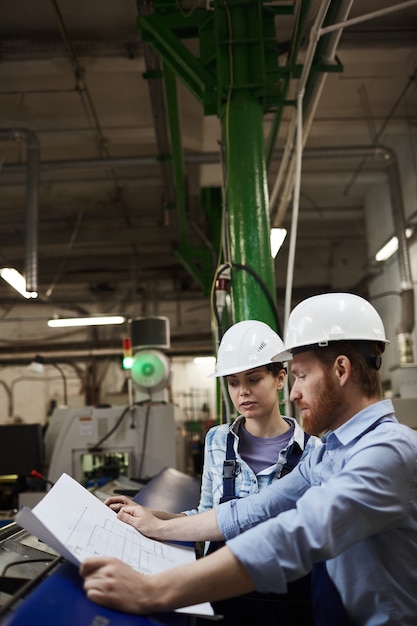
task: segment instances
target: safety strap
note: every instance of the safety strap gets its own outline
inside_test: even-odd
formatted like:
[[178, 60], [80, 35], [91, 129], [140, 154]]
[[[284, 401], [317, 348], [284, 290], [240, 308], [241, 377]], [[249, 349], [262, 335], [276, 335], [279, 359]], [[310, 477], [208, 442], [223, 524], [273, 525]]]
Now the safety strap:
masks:
[[[286, 462], [281, 472], [280, 477], [281, 478], [292, 471], [298, 463], [303, 453], [299, 445], [294, 441], [286, 456]], [[304, 450], [306, 446], [310, 436], [306, 433], [304, 433]]]
[[230, 430], [227, 435], [226, 456], [223, 465], [223, 495], [219, 502], [222, 503], [236, 498], [235, 493], [235, 477], [237, 472], [238, 466], [234, 449], [234, 434]]

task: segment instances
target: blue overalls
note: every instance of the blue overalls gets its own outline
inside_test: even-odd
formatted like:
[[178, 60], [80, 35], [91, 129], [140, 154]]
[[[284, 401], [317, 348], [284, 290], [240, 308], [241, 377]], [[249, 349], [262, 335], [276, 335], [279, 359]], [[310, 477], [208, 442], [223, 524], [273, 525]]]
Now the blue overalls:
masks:
[[[260, 621], [263, 626], [293, 626], [298, 623], [302, 626], [313, 626], [310, 576], [308, 575], [288, 584], [288, 590], [286, 594], [265, 593], [252, 592], [238, 597], [212, 603], [215, 613], [225, 616], [221, 622], [222, 626], [235, 626], [240, 623], [249, 624], [255, 624]], [[228, 432], [226, 458], [223, 465], [223, 496], [220, 502], [225, 502], [236, 498], [235, 491], [235, 477], [237, 469], [236, 457], [233, 446], [234, 438], [233, 432]], [[295, 442], [288, 452], [285, 464], [281, 472], [281, 478], [295, 468], [302, 454], [302, 450]], [[207, 553], [212, 552], [222, 546], [225, 542], [211, 542]], [[198, 626], [206, 623], [198, 620]], [[309, 437], [305, 434], [305, 445]]]
[[338, 591], [327, 571], [326, 562], [321, 562], [313, 565], [311, 577], [314, 623], [315, 626], [353, 626], [353, 622], [350, 619], [343, 604]]

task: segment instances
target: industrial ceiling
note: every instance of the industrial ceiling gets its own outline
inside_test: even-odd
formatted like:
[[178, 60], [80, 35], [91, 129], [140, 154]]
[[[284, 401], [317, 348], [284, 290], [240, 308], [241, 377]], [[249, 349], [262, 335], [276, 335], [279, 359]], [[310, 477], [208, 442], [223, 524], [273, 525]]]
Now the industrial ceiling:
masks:
[[[71, 316], [83, 313], [119, 313], [130, 316], [159, 315], [170, 318], [172, 348], [176, 354], [211, 348], [210, 295], [179, 253], [182, 217], [178, 213], [169, 116], [172, 108], [161, 87], [159, 58], [137, 24], [137, 17], [154, 13], [153, 2], [129, 0], [3, 0], [1, 4], [0, 93], [0, 263], [31, 274], [40, 297], [26, 301], [0, 280], [1, 354], [10, 356], [32, 351], [60, 350], [70, 339], [75, 350], [77, 339], [47, 330], [46, 321], [51, 315]], [[385, 180], [386, 135], [400, 132], [416, 145], [417, 96], [416, 81], [417, 49], [417, 3], [385, 0], [360, 0], [337, 3], [346, 7], [346, 23], [339, 32], [334, 57], [320, 70], [321, 86], [305, 132], [292, 300], [328, 290], [344, 290], [366, 294], [366, 279], [371, 267], [365, 234], [364, 205], [368, 188]], [[202, 207], [202, 188], [223, 188], [225, 166], [221, 122], [206, 110], [183, 83], [178, 79], [178, 132], [185, 183], [186, 227], [189, 240], [210, 254], [213, 276], [216, 264], [207, 214]], [[295, 31], [301, 2], [264, 2], [274, 12], [277, 62], [285, 67], [295, 37], [299, 35], [299, 51], [289, 74], [287, 97], [268, 163], [268, 181], [271, 204], [271, 224], [291, 229], [292, 188], [279, 187], [280, 167], [291, 133], [300, 74], [313, 40], [317, 15], [326, 3], [314, 1], [303, 4], [309, 7], [301, 35]], [[287, 276], [288, 238], [274, 262], [278, 309], [282, 313]], [[213, 9], [211, 3], [189, 1], [165, 3], [184, 17]], [[110, 349], [119, 346], [121, 330], [109, 329], [94, 337]], [[274, 117], [273, 105], [264, 115], [265, 143], [270, 135]], [[188, 38], [186, 47], [197, 57], [198, 41]]]

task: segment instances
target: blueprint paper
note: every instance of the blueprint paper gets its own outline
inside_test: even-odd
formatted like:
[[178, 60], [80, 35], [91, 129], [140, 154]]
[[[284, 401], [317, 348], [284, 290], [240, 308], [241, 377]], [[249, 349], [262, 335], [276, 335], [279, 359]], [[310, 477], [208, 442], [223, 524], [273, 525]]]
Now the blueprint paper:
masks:
[[[194, 551], [187, 547], [167, 544], [147, 538], [134, 528], [118, 519], [117, 514], [81, 485], [67, 474], [63, 474], [45, 496], [32, 510], [24, 506], [15, 518], [16, 523], [37, 537], [72, 563], [79, 566], [84, 559], [91, 556], [106, 556], [117, 557], [139, 572], [146, 574], [153, 574], [177, 566], [194, 561], [195, 557]], [[205, 603], [183, 609], [178, 611], [204, 615], [214, 615], [210, 603]]]

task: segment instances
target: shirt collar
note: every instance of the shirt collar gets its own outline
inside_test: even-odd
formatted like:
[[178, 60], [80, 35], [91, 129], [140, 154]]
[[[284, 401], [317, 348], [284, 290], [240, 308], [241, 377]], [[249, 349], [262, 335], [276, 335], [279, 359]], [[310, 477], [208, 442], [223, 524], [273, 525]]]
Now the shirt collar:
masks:
[[[290, 426], [294, 427], [294, 433], [292, 441], [297, 443], [302, 451], [305, 447], [305, 442], [304, 431], [295, 419], [291, 417], [283, 416], [283, 418]], [[242, 415], [239, 415], [230, 426], [230, 430], [231, 430], [236, 434], [238, 433], [239, 427], [244, 418]]]
[[296, 420], [290, 417], [284, 416], [283, 415], [283, 419], [291, 425], [289, 426], [294, 426], [294, 430], [293, 441], [298, 444], [298, 445], [302, 451], [305, 447], [305, 438], [303, 430]]
[[335, 439], [342, 445], [346, 445], [361, 436], [382, 418], [388, 419], [390, 421], [398, 421], [394, 414], [394, 408], [391, 400], [381, 400], [363, 409], [334, 431], [330, 431], [322, 437], [323, 442], [332, 443], [336, 443]]

